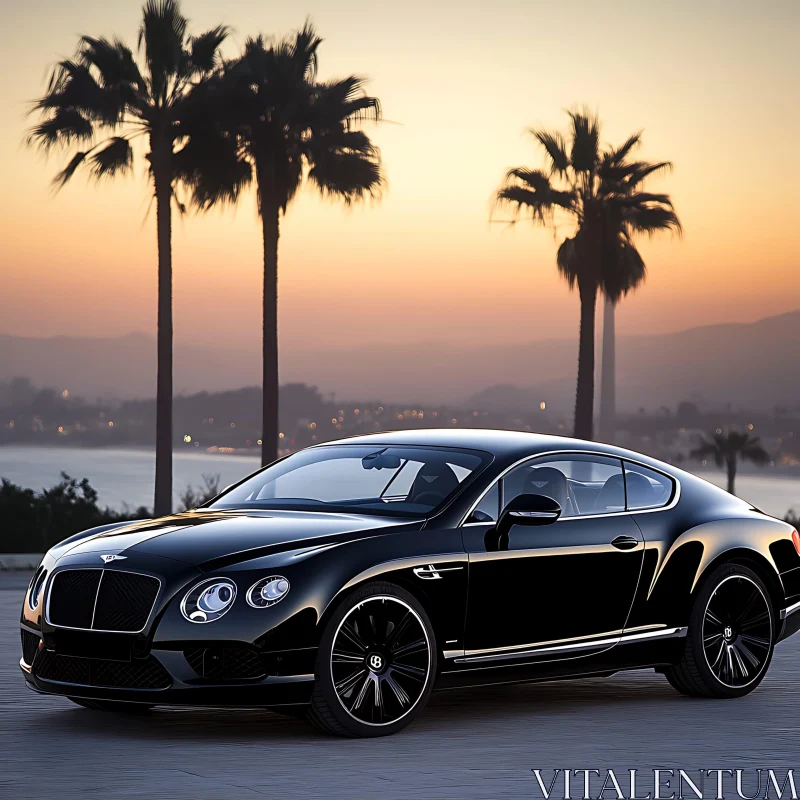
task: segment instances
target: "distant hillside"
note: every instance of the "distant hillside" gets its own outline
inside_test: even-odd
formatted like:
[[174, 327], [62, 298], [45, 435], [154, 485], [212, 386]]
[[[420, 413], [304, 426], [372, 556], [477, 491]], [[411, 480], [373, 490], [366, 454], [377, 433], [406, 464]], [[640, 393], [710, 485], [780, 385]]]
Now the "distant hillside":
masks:
[[[570, 409], [573, 399], [578, 339], [557, 340], [465, 349], [453, 343], [429, 342], [339, 350], [283, 350], [281, 367], [282, 381], [306, 381], [342, 398], [355, 397], [407, 401], [458, 401], [479, 393], [474, 402], [512, 408], [518, 403], [545, 400], [550, 408]], [[621, 409], [673, 405], [687, 398], [756, 409], [800, 405], [800, 310], [749, 324], [711, 325], [663, 335], [622, 336], [618, 338], [618, 402]], [[88, 396], [150, 397], [155, 393], [155, 339], [141, 333], [112, 339], [61, 337], [41, 339], [0, 335], [0, 380], [27, 375], [37, 384], [69, 388], [73, 393]], [[175, 393], [222, 390], [258, 384], [260, 377], [258, 348], [245, 352], [177, 345], [175, 352]]]

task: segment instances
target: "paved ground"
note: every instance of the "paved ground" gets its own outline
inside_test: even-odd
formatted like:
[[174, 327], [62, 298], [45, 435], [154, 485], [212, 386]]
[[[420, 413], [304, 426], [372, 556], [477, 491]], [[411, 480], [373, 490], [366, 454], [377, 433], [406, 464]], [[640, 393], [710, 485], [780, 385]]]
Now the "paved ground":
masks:
[[[16, 664], [19, 657], [18, 612], [28, 575], [0, 574], [0, 799], [18, 800], [25, 798], [178, 798], [218, 800], [263, 795], [273, 799], [331, 797], [383, 800], [415, 798], [469, 798], [542, 797], [531, 768], [614, 769], [642, 768], [652, 778], [653, 768], [743, 768], [755, 779], [755, 767], [800, 769], [800, 635], [780, 645], [767, 678], [756, 693], [737, 701], [694, 701], [676, 695], [663, 678], [650, 672], [624, 674], [613, 678], [437, 694], [418, 721], [395, 738], [353, 741], [325, 738], [303, 723], [260, 712], [158, 710], [142, 718], [121, 718], [79, 708], [62, 699], [40, 697], [26, 689]], [[576, 779], [572, 797], [582, 795]]]

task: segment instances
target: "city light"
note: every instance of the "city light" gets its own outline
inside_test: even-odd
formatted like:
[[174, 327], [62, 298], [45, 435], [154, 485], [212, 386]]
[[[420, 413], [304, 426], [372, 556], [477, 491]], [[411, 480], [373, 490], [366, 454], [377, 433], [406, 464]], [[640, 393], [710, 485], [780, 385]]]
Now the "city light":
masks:
[[544, 411], [546, 408], [546, 403], [545, 401], [541, 401], [539, 405], [540, 410]]
[[67, 398], [68, 398], [70, 394], [68, 389], [65, 388], [61, 393], [62, 398], [66, 399]]
[[191, 435], [187, 434], [183, 436], [183, 441], [186, 443], [191, 443], [192, 439]]

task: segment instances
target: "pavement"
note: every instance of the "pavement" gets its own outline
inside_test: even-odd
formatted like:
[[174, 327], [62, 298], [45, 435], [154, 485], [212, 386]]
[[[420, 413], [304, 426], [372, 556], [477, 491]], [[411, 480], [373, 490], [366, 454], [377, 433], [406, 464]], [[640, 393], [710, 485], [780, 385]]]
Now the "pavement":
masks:
[[[29, 573], [0, 573], [0, 799], [80, 798], [106, 800], [121, 798], [216, 800], [262, 796], [270, 798], [366, 798], [373, 800], [420, 798], [542, 798], [532, 769], [541, 768], [548, 783], [554, 768], [613, 770], [623, 776], [631, 768], [641, 769], [646, 793], [655, 768], [687, 769], [697, 779], [697, 769], [745, 769], [746, 791], [755, 792], [756, 768], [796, 771], [800, 791], [800, 635], [779, 645], [768, 675], [758, 690], [739, 700], [716, 701], [688, 699], [676, 694], [662, 677], [651, 671], [619, 674], [610, 678], [437, 693], [415, 723], [397, 736], [370, 740], [347, 740], [325, 737], [305, 723], [258, 711], [190, 710], [162, 709], [131, 718], [83, 709], [62, 698], [40, 697], [27, 689], [18, 668], [19, 640], [17, 620]], [[582, 796], [582, 778], [574, 778], [572, 798]], [[713, 797], [712, 779], [706, 778], [705, 797]], [[725, 784], [724, 797], [736, 797], [734, 786]], [[590, 796], [597, 797], [601, 785], [593, 782]], [[605, 798], [618, 796], [608, 789]]]

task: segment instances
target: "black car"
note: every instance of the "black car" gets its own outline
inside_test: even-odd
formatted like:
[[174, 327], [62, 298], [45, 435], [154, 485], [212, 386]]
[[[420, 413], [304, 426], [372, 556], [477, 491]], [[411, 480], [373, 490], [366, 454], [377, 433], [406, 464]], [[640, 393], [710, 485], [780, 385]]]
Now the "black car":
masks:
[[199, 509], [162, 519], [97, 528], [72, 537], [48, 552], [35, 575], [22, 607], [22, 670], [28, 686], [39, 693], [62, 695], [85, 707], [130, 712], [167, 704], [258, 707], [305, 716], [329, 733], [354, 736], [386, 735], [402, 729], [424, 707], [432, 689], [610, 674], [623, 669], [656, 668], [682, 694], [706, 697], [739, 697], [752, 691], [764, 677], [776, 644], [800, 628], [800, 538], [792, 527], [688, 473], [625, 449], [563, 438], [501, 431], [432, 430], [378, 434], [316, 446], [290, 455], [228, 489]]

